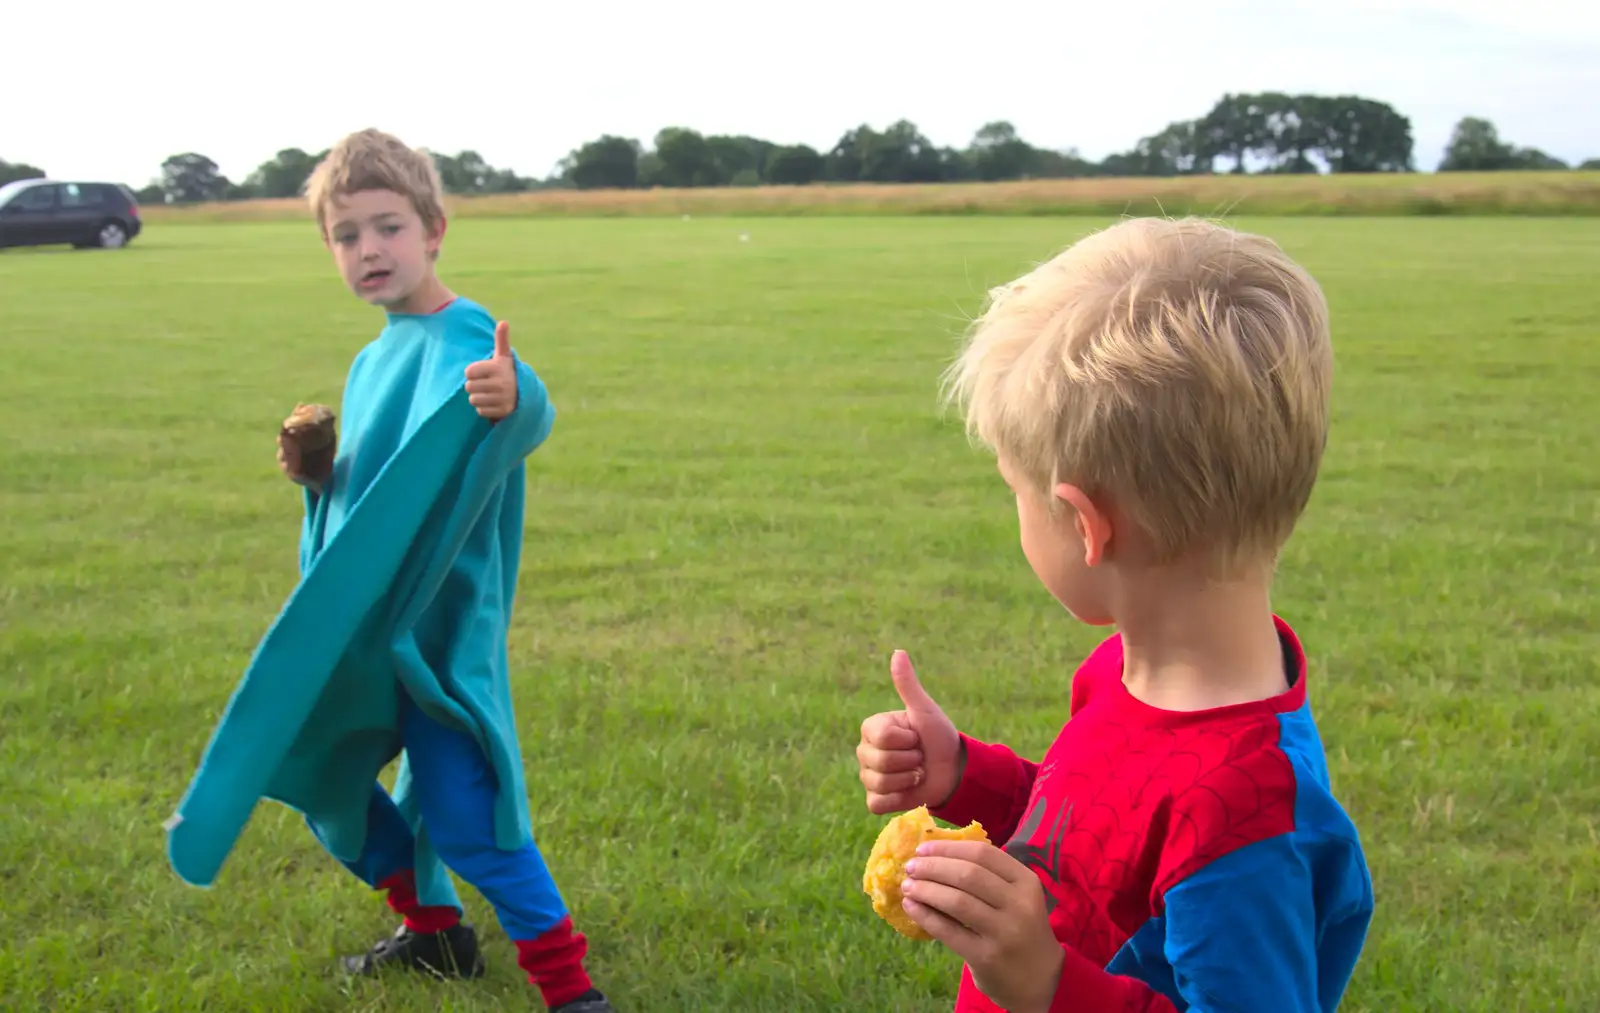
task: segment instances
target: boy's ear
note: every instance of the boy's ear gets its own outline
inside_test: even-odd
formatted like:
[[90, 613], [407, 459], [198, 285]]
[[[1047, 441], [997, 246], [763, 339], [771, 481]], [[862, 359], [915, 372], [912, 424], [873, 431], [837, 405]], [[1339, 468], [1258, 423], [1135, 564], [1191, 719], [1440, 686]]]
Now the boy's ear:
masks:
[[433, 229], [427, 230], [425, 246], [426, 254], [430, 260], [437, 260], [447, 228], [447, 219], [441, 216]]
[[1093, 568], [1103, 561], [1113, 533], [1110, 514], [1082, 489], [1069, 483], [1059, 483], [1054, 490], [1055, 495], [1074, 509], [1074, 525], [1084, 548], [1084, 564]]

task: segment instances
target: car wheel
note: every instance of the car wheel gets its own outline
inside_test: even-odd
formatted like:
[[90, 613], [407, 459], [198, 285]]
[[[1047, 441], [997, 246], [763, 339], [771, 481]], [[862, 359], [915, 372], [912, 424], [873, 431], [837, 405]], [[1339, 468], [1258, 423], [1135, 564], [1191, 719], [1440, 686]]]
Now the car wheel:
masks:
[[128, 240], [126, 229], [117, 221], [108, 221], [100, 226], [96, 236], [96, 242], [99, 247], [106, 249], [117, 249], [125, 246]]

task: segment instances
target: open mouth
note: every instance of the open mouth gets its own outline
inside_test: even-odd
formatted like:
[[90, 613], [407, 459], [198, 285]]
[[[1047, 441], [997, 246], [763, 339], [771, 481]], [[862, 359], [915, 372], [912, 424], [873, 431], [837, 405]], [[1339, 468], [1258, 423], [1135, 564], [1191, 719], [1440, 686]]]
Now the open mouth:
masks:
[[390, 277], [392, 272], [388, 270], [374, 270], [365, 273], [360, 280], [361, 285], [368, 288], [382, 286]]

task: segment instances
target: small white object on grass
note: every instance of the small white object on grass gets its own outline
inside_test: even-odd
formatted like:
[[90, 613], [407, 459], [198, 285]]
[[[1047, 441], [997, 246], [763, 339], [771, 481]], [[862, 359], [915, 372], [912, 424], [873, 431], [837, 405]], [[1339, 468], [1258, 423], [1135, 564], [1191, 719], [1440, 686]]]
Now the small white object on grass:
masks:
[[750, 237], [748, 233], [741, 233], [739, 238], [741, 242], [749, 242]]

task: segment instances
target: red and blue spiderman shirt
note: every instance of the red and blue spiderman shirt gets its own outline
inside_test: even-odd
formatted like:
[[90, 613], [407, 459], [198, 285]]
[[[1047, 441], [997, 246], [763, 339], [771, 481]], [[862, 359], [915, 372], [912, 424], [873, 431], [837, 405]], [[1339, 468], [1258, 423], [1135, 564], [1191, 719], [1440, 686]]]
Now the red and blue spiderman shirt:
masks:
[[[1288, 623], [1275, 618], [1292, 686], [1276, 698], [1196, 712], [1161, 711], [1134, 698], [1123, 685], [1121, 636], [1108, 638], [1085, 661], [1073, 679], [1069, 720], [1039, 764], [1024, 760], [1006, 747], [963, 736], [968, 758], [960, 788], [934, 815], [960, 825], [975, 819], [1043, 881], [1051, 924], [1066, 958], [1051, 1013], [1233, 1013], [1330, 1013], [1337, 1008], [1361, 951], [1373, 911], [1372, 883], [1357, 830], [1330, 789], [1324, 750], [1307, 701], [1304, 649]], [[955, 1013], [998, 1012], [964, 968]]]

